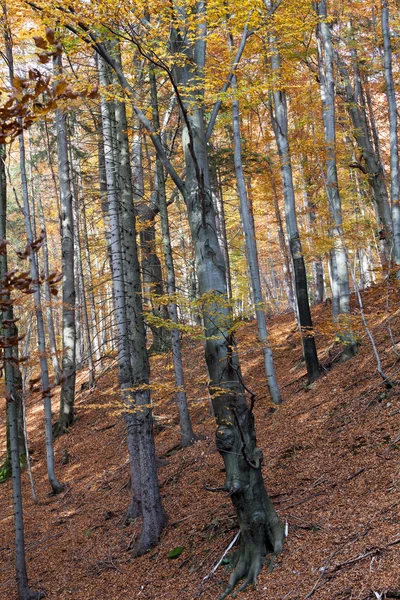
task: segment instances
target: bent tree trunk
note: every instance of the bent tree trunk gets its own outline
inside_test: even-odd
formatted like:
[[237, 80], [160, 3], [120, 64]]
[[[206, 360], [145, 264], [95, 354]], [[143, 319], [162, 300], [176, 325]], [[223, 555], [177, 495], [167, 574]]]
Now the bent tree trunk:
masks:
[[241, 578], [246, 578], [241, 589], [250, 583], [254, 583], [261, 569], [264, 556], [269, 552], [281, 552], [284, 536], [282, 524], [269, 499], [265, 489], [261, 471], [262, 451], [257, 447], [253, 415], [247, 404], [243, 388], [239, 362], [234, 349], [234, 339], [231, 329], [231, 313], [227, 306], [226, 267], [217, 237], [215, 218], [210, 186], [203, 108], [199, 85], [204, 79], [205, 39], [204, 2], [200, 1], [196, 5], [199, 18], [196, 42], [192, 45], [181, 40], [188, 40], [186, 16], [176, 7], [179, 18], [170, 40], [172, 50], [186, 55], [186, 64], [176, 68], [174, 75], [181, 93], [182, 140], [186, 170], [186, 182], [183, 188], [195, 253], [197, 274], [203, 309], [205, 336], [205, 355], [211, 382], [210, 390], [217, 423], [217, 447], [223, 458], [226, 470], [226, 479], [224, 487], [231, 497], [236, 510], [241, 532], [240, 544], [236, 566], [230, 578], [229, 584], [222, 597], [230, 593]]

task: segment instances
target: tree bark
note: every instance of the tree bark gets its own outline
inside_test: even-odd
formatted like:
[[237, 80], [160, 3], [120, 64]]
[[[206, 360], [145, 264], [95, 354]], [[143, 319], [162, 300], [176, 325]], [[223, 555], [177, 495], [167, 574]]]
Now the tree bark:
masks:
[[393, 76], [392, 59], [392, 53], [389, 24], [389, 13], [388, 0], [382, 0], [382, 5], [381, 20], [384, 51], [384, 57], [383, 55], [386, 89], [386, 94], [388, 102], [388, 107], [390, 138], [390, 173], [391, 185], [390, 192], [392, 212], [393, 234], [393, 256], [397, 274], [397, 278], [400, 278], [400, 228], [399, 179], [398, 133], [398, 127], [397, 106]]
[[222, 597], [228, 595], [241, 578], [246, 577], [241, 589], [255, 581], [262, 566], [263, 558], [268, 551], [281, 552], [284, 536], [283, 527], [266, 493], [261, 472], [261, 450], [257, 448], [253, 415], [246, 402], [238, 358], [234, 349], [234, 339], [231, 329], [231, 311], [228, 309], [225, 264], [216, 233], [215, 216], [211, 194], [202, 95], [199, 88], [204, 79], [205, 37], [204, 2], [200, 0], [196, 5], [198, 19], [196, 41], [191, 43], [185, 34], [187, 26], [186, 15], [180, 5], [175, 5], [177, 18], [170, 42], [172, 50], [186, 55], [186, 65], [176, 66], [174, 73], [177, 89], [181, 90], [179, 100], [182, 122], [182, 141], [186, 170], [184, 194], [196, 259], [196, 267], [199, 289], [203, 303], [203, 316], [205, 335], [205, 355], [211, 381], [210, 390], [217, 423], [217, 447], [224, 459], [226, 474], [224, 488], [231, 496], [239, 521], [242, 534], [236, 567]]
[[[308, 295], [307, 276], [297, 220], [292, 168], [288, 136], [287, 104], [285, 90], [277, 88], [277, 81], [273, 82], [272, 99], [270, 106], [271, 119], [280, 158], [281, 171], [283, 184], [286, 224], [293, 267], [300, 329], [302, 338], [303, 353], [306, 365], [309, 384], [315, 381], [320, 375], [320, 367], [318, 359]], [[271, 33], [269, 37], [270, 55], [270, 65], [273, 76], [278, 79], [281, 69], [280, 53], [276, 47], [275, 36]]]
[[[269, 343], [260, 274], [257, 245], [254, 227], [254, 223], [251, 215], [243, 171], [239, 111], [239, 101], [235, 98], [232, 104], [232, 111], [234, 146], [234, 160], [237, 188], [240, 201], [240, 208], [247, 249], [247, 254], [246, 252], [257, 322], [258, 334], [263, 347], [265, 373], [272, 402], [276, 404], [281, 404], [281, 398], [275, 375], [275, 371], [272, 351]], [[234, 75], [232, 79], [232, 89], [235, 94], [236, 91], [236, 76]]]
[[332, 304], [333, 316], [339, 327], [339, 334], [344, 346], [343, 358], [350, 358], [358, 353], [358, 346], [348, 320], [350, 313], [350, 292], [346, 250], [344, 246], [342, 222], [342, 206], [339, 190], [336, 159], [335, 89], [335, 82], [333, 66], [333, 50], [330, 30], [327, 18], [326, 0], [322, 0], [316, 3], [316, 9], [319, 20], [317, 31], [317, 41], [320, 87], [326, 151], [326, 179], [325, 183], [332, 223], [331, 232], [333, 243], [333, 247], [331, 251], [331, 270]]
[[[73, 199], [71, 188], [71, 173], [68, 152], [66, 114], [57, 108], [56, 113], [57, 147], [58, 151], [58, 171], [60, 195], [61, 234], [62, 269], [63, 276], [62, 283], [62, 336], [63, 352], [62, 361], [63, 379], [61, 389], [59, 418], [54, 430], [54, 436], [62, 434], [71, 426], [74, 420], [74, 407], [76, 372], [76, 335], [75, 312], [75, 289], [74, 268], [75, 264], [74, 249], [74, 224], [72, 203]], [[54, 61], [55, 74], [62, 75], [62, 60], [60, 54]]]
[[[175, 273], [170, 235], [168, 212], [166, 197], [165, 180], [164, 167], [157, 156], [156, 163], [156, 191], [158, 198], [158, 205], [160, 213], [162, 236], [167, 282], [167, 289], [168, 293], [171, 298], [168, 305], [168, 313], [173, 324], [178, 325], [178, 317], [177, 306], [173, 298], [176, 294]], [[192, 426], [188, 406], [186, 394], [181, 349], [179, 329], [173, 326], [170, 331], [172, 353], [176, 386], [177, 385], [176, 398], [179, 414], [179, 419], [181, 434], [181, 443], [184, 448], [192, 444], [196, 439]], [[150, 79], [153, 119], [153, 125], [156, 130], [160, 130], [160, 122], [158, 106], [157, 87], [156, 77], [151, 67], [149, 75]]]
[[[149, 384], [149, 366], [146, 348], [145, 330], [142, 312], [141, 295], [140, 269], [137, 251], [135, 216], [134, 212], [125, 104], [119, 101], [115, 106], [116, 116], [117, 139], [113, 138], [113, 134], [108, 103], [102, 97], [101, 106], [104, 141], [105, 166], [108, 192], [108, 205], [110, 228], [110, 242], [113, 265], [114, 300], [117, 325], [119, 378], [124, 406], [124, 419], [126, 424], [132, 483], [132, 500], [128, 512], [129, 517], [142, 516], [142, 532], [135, 552], [140, 555], [148, 551], [157, 543], [166, 520], [158, 485], [153, 434], [153, 425]], [[101, 59], [99, 65], [100, 82], [104, 87], [108, 82], [106, 67]], [[115, 178], [115, 158], [119, 160], [119, 198]]]

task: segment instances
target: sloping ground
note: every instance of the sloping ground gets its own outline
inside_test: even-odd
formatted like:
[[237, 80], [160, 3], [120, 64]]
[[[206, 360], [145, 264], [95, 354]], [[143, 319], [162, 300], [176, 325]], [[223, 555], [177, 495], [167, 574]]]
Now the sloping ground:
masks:
[[[400, 597], [400, 484], [399, 453], [400, 415], [399, 386], [387, 392], [376, 370], [376, 365], [366, 333], [361, 330], [362, 343], [359, 355], [348, 363], [335, 363], [311, 389], [306, 388], [298, 336], [292, 315], [283, 315], [270, 321], [271, 339], [275, 352], [277, 373], [285, 403], [275, 411], [266, 399], [262, 360], [254, 323], [244, 325], [238, 336], [243, 372], [247, 386], [257, 394], [255, 409], [258, 443], [264, 453], [264, 476], [269, 493], [283, 520], [288, 523], [289, 536], [273, 574], [263, 569], [256, 588], [240, 594], [238, 598], [278, 600], [344, 600]], [[35, 399], [28, 401], [29, 430], [34, 478], [40, 505], [33, 505], [27, 473], [23, 477], [28, 572], [33, 589], [45, 589], [50, 600], [163, 600], [216, 599], [230, 575], [223, 566], [205, 580], [237, 532], [235, 517], [229, 498], [206, 490], [204, 486], [217, 487], [223, 483], [222, 462], [214, 447], [214, 421], [210, 418], [201, 343], [185, 342], [186, 375], [191, 411], [196, 431], [203, 436], [192, 448], [167, 453], [179, 440], [171, 386], [170, 357], [154, 358], [156, 413], [160, 418], [156, 440], [158, 456], [168, 455], [169, 464], [159, 470], [159, 481], [170, 523], [156, 549], [142, 558], [132, 559], [128, 549], [134, 545], [138, 526], [121, 527], [129, 495], [129, 477], [123, 424], [118, 409], [116, 371], [110, 367], [94, 391], [79, 393], [77, 404], [78, 419], [70, 434], [55, 443], [57, 473], [67, 489], [58, 497], [49, 497], [45, 471], [41, 406]], [[366, 316], [372, 328], [385, 372], [393, 379], [400, 378], [400, 362], [393, 349], [387, 327], [386, 290], [376, 287], [365, 294]], [[0, 599], [15, 599], [11, 484], [0, 485]], [[319, 307], [314, 313], [320, 358], [327, 368], [337, 350], [331, 348], [330, 307]], [[400, 342], [400, 321], [397, 309], [399, 294], [390, 290], [389, 301], [393, 338]], [[177, 559], [168, 559], [168, 551], [178, 546], [185, 548]], [[68, 448], [69, 462], [62, 465], [62, 449]]]

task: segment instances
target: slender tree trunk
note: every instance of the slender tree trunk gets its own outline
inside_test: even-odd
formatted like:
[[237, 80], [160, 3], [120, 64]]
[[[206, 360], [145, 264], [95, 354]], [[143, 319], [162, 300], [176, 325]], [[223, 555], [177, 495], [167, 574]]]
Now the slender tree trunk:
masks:
[[388, 0], [382, 0], [382, 5], [381, 20], [384, 50], [384, 65], [386, 89], [386, 94], [388, 102], [389, 125], [390, 135], [390, 159], [391, 199], [393, 230], [393, 256], [396, 267], [397, 274], [397, 278], [400, 278], [400, 223], [399, 184], [399, 167], [398, 144], [398, 127], [397, 106], [393, 76], [392, 59], [392, 53], [389, 24], [389, 13]]
[[273, 171], [271, 166], [269, 163], [269, 169], [273, 200], [275, 216], [278, 227], [278, 237], [280, 249], [283, 260], [283, 267], [284, 281], [289, 307], [295, 314], [297, 311], [294, 295], [292, 277], [290, 266], [290, 261], [287, 248], [281, 214], [278, 199], [278, 195]]
[[62, 378], [62, 374], [59, 363], [53, 313], [52, 297], [50, 289], [50, 285], [48, 279], [50, 271], [49, 263], [46, 222], [45, 220], [41, 196], [40, 184], [38, 180], [37, 190], [36, 192], [40, 226], [42, 231], [44, 231], [46, 235], [42, 245], [43, 257], [43, 270], [45, 275], [44, 288], [46, 303], [46, 312], [49, 337], [49, 344], [53, 369], [55, 377], [55, 383], [59, 384]]
[[81, 223], [82, 221], [83, 239], [84, 251], [87, 268], [88, 292], [88, 297], [90, 309], [90, 332], [92, 343], [93, 354], [96, 361], [96, 365], [93, 371], [93, 377], [96, 369], [101, 369], [101, 361], [99, 328], [95, 297], [93, 287], [92, 259], [90, 253], [88, 232], [87, 223], [87, 214], [84, 200], [82, 198], [81, 206], [82, 216]]
[[[192, 426], [186, 396], [179, 330], [177, 327], [172, 327], [170, 333], [175, 379], [177, 389], [176, 394], [176, 398], [179, 414], [179, 419], [181, 434], [181, 443], [184, 448], [192, 444], [196, 439]], [[165, 264], [166, 268], [167, 286], [168, 293], [172, 298], [176, 295], [175, 273], [170, 236], [168, 213], [166, 197], [164, 167], [157, 156], [156, 163], [156, 192], [158, 196], [158, 205], [160, 212], [161, 225]], [[157, 88], [156, 78], [153, 69], [150, 69], [150, 79], [153, 119], [153, 123], [156, 130], [160, 130], [160, 123], [158, 107]], [[177, 306], [174, 300], [171, 300], [168, 305], [169, 316], [172, 322], [176, 325], [178, 324], [178, 317]]]
[[[21, 468], [25, 463], [26, 455], [24, 444], [23, 422], [21, 374], [17, 364], [6, 363], [5, 364], [5, 376], [9, 378], [13, 383], [12, 393], [15, 401], [17, 414], [19, 451], [20, 453], [19, 459]], [[0, 241], [7, 240], [7, 191], [5, 165], [6, 152], [5, 145], [1, 144], [0, 147]], [[0, 482], [10, 478], [12, 474], [11, 453], [10, 424], [10, 411], [8, 403], [6, 403], [6, 457], [4, 462], [0, 469]], [[12, 303], [4, 313], [0, 313], [1, 327], [5, 333], [9, 330], [12, 337], [18, 338], [18, 329], [15, 323]], [[7, 258], [6, 250], [0, 254], [0, 281], [4, 280], [5, 275], [8, 271]], [[15, 362], [18, 363], [18, 344], [12, 348], [11, 354]], [[7, 374], [10, 369], [14, 370], [12, 374]]]
[[[253, 221], [251, 217], [249, 204], [243, 171], [239, 111], [239, 103], [237, 99], [234, 99], [232, 105], [233, 128], [234, 144], [234, 159], [237, 188], [240, 201], [240, 206], [247, 250], [247, 257], [258, 329], [258, 334], [263, 347], [265, 373], [272, 402], [276, 404], [280, 404], [281, 400], [280, 394], [275, 375], [273, 356], [271, 348], [269, 343], [261, 283], [256, 239]], [[236, 88], [236, 76], [234, 75], [232, 79], [232, 89], [235, 94]]]
[[75, 196], [73, 204], [73, 217], [75, 225], [77, 257], [77, 275], [78, 273], [79, 286], [82, 292], [82, 306], [83, 324], [86, 337], [87, 357], [89, 372], [89, 378], [88, 383], [90, 388], [94, 387], [95, 383], [95, 368], [93, 358], [94, 354], [93, 349], [89, 319], [83, 270], [83, 266], [81, 245], [80, 222], [79, 213], [84, 211], [80, 210], [80, 206], [82, 206], [83, 202], [79, 202], [79, 198]]
[[[315, 381], [320, 375], [320, 369], [315, 341], [313, 325], [309, 303], [306, 270], [297, 221], [293, 178], [288, 136], [288, 126], [286, 92], [282, 89], [277, 89], [277, 82], [273, 82], [272, 101], [270, 105], [271, 119], [279, 154], [284, 194], [284, 200], [286, 224], [294, 272], [294, 277], [298, 310], [299, 322], [302, 338], [303, 352], [306, 365], [309, 383]], [[281, 62], [273, 34], [269, 35], [270, 54], [270, 64], [272, 73], [277, 79], [280, 75]]]
[[322, 0], [316, 3], [316, 8], [320, 21], [317, 28], [319, 73], [326, 152], [326, 191], [328, 198], [330, 214], [333, 221], [331, 231], [334, 246], [331, 251], [332, 303], [333, 316], [338, 323], [340, 331], [340, 336], [345, 346], [342, 358], [350, 358], [357, 353], [358, 347], [348, 319], [350, 314], [350, 292], [346, 250], [344, 246], [343, 238], [341, 197], [339, 191], [336, 158], [335, 90], [335, 83], [333, 67], [333, 52], [330, 29], [327, 20], [326, 0]]
[[[61, 492], [63, 487], [58, 481], [55, 473], [54, 454], [52, 436], [52, 419], [50, 386], [45, 339], [45, 335], [38, 270], [37, 265], [37, 255], [33, 245], [34, 239], [33, 239], [31, 215], [28, 192], [28, 185], [26, 171], [25, 149], [23, 132], [18, 135], [19, 149], [19, 159], [21, 183], [23, 200], [23, 208], [27, 242], [30, 249], [29, 259], [30, 265], [30, 274], [32, 279], [33, 297], [36, 316], [38, 349], [39, 347], [43, 403], [44, 403], [44, 414], [47, 468], [48, 476], [54, 494]], [[6, 34], [5, 39], [10, 78], [11, 82], [14, 77], [12, 45], [12, 41], [11, 36]]]
[[[60, 196], [61, 233], [62, 271], [63, 275], [62, 286], [62, 332], [63, 354], [62, 360], [63, 378], [61, 390], [59, 419], [54, 429], [54, 436], [62, 434], [72, 425], [74, 418], [74, 407], [76, 372], [76, 340], [75, 309], [75, 278], [74, 268], [75, 264], [74, 249], [74, 224], [72, 203], [73, 199], [71, 188], [71, 175], [68, 151], [66, 114], [57, 108], [56, 115], [57, 145], [58, 151], [58, 169]], [[62, 60], [60, 54], [55, 60], [54, 66], [56, 74], [61, 75], [62, 71]]]

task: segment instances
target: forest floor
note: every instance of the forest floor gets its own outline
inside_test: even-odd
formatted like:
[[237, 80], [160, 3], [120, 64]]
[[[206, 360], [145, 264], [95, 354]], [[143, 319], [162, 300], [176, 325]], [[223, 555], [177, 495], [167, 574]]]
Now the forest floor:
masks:
[[[298, 600], [361, 600], [400, 597], [400, 385], [387, 391], [378, 373], [370, 342], [364, 330], [360, 329], [362, 343], [357, 357], [344, 363], [331, 361], [335, 356], [329, 306], [320, 306], [313, 310], [319, 354], [325, 373], [312, 387], [307, 387], [298, 334], [292, 314], [285, 314], [269, 320], [278, 380], [285, 402], [276, 410], [267, 399], [262, 357], [254, 323], [245, 323], [238, 333], [238, 347], [246, 386], [256, 393], [255, 413], [258, 443], [264, 454], [263, 475], [271, 498], [288, 530], [288, 537], [273, 573], [263, 568], [256, 587], [237, 595], [239, 599]], [[32, 589], [45, 590], [48, 600], [164, 600], [217, 599], [230, 575], [223, 564], [207, 578], [237, 532], [237, 522], [229, 497], [207, 491], [204, 486], [217, 487], [223, 483], [222, 461], [215, 448], [215, 424], [209, 412], [202, 342], [185, 339], [184, 352], [188, 395], [194, 427], [201, 439], [189, 449], [177, 450], [179, 433], [173, 396], [171, 356], [152, 357], [155, 413], [159, 417], [156, 436], [157, 454], [169, 463], [158, 470], [161, 491], [169, 522], [158, 547], [144, 557], [133, 559], [131, 551], [139, 530], [139, 523], [122, 526], [129, 499], [129, 472], [124, 430], [119, 404], [116, 368], [112, 362], [94, 390], [81, 391], [77, 397], [77, 420], [70, 432], [55, 442], [57, 475], [65, 485], [65, 492], [51, 497], [46, 476], [41, 403], [35, 396], [28, 400], [28, 428], [38, 505], [32, 503], [28, 473], [23, 473], [23, 486], [28, 572]], [[400, 380], [400, 361], [389, 337], [386, 289], [376, 286], [363, 295], [366, 316], [371, 327], [385, 372], [394, 380]], [[15, 600], [13, 529], [11, 483], [0, 485], [0, 600]], [[394, 341], [400, 343], [399, 295], [393, 289], [388, 295]], [[1, 402], [0, 440], [4, 441], [4, 406]], [[184, 549], [178, 558], [168, 559], [169, 551], [179, 546]], [[88, 374], [81, 372], [78, 381], [78, 391]], [[68, 452], [69, 463], [62, 464], [63, 448]]]

